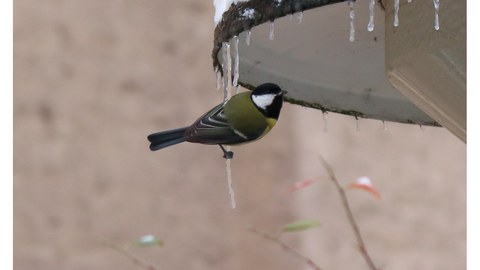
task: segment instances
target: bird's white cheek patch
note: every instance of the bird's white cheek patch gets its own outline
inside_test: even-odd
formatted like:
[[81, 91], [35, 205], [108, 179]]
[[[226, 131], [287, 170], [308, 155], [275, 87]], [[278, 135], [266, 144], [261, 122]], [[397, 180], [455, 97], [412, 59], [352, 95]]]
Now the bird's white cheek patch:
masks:
[[253, 95], [252, 98], [253, 102], [259, 107], [265, 110], [267, 107], [271, 105], [273, 101], [276, 96], [275, 94], [266, 94], [264, 95]]

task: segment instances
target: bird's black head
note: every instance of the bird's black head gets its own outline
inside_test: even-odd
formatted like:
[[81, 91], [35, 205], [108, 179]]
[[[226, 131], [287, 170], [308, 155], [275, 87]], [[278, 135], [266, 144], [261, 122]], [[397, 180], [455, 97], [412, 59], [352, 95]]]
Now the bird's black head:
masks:
[[283, 95], [287, 93], [284, 91], [277, 85], [272, 83], [265, 83], [258, 86], [253, 90], [251, 94], [251, 98], [256, 107], [268, 118], [273, 118], [278, 119], [282, 107], [283, 101]]

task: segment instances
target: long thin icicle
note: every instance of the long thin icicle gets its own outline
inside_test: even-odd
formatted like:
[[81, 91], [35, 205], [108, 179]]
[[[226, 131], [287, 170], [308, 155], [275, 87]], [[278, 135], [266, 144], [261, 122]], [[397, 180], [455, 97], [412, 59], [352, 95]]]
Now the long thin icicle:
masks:
[[394, 0], [394, 26], [397, 27], [399, 26], [399, 19], [398, 15], [399, 11], [399, 0]]
[[231, 65], [230, 48], [230, 44], [227, 42], [223, 42], [222, 45], [222, 60], [223, 80], [224, 100], [225, 101], [229, 99], [230, 97], [229, 91], [228, 91], [231, 80]]
[[434, 26], [435, 30], [439, 31], [438, 30], [440, 29], [439, 20], [439, 0], [433, 0], [434, 7], [435, 11], [435, 22]]
[[372, 32], [374, 29], [374, 18], [375, 4], [376, 0], [370, 0], [369, 5], [369, 19], [368, 28], [367, 26], [368, 31]]
[[[226, 175], [227, 179], [228, 191], [230, 198], [230, 205], [231, 209], [235, 209], [236, 207], [235, 195], [234, 193], [232, 177], [231, 163], [231, 159], [226, 159]], [[229, 151], [230, 151], [230, 146], [227, 146], [226, 150]]]
[[227, 63], [227, 43], [224, 42], [223, 41], [221, 50], [222, 54], [222, 60], [221, 64], [222, 72], [222, 87], [224, 95], [224, 101], [227, 95], [226, 90], [227, 92], [227, 81], [226, 83], [228, 70]]
[[349, 0], [348, 2], [349, 10], [350, 28], [349, 36], [349, 40], [350, 42], [354, 42], [355, 40], [355, 29], [354, 20], [355, 16], [354, 5], [355, 2], [353, 0]]
[[239, 52], [238, 45], [239, 41], [238, 36], [234, 36], [233, 39], [233, 46], [232, 46], [234, 58], [233, 67], [233, 80], [232, 84], [235, 89], [238, 85], [239, 73]]
[[[225, 102], [230, 98], [233, 91], [228, 91], [233, 88], [231, 76], [232, 64], [230, 50], [230, 44], [227, 42], [222, 42], [222, 61], [223, 79], [224, 101]], [[226, 158], [226, 172], [227, 182], [230, 199], [230, 205], [233, 210], [236, 206], [236, 204], [234, 196], [232, 176], [231, 169], [231, 159]], [[227, 146], [225, 151], [231, 151], [231, 147]]]

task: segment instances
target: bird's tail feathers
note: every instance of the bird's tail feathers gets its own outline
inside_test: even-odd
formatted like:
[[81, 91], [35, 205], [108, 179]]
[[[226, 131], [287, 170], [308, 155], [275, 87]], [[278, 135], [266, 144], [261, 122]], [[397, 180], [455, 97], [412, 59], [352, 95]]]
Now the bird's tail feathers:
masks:
[[146, 138], [150, 141], [150, 150], [153, 151], [159, 150], [166, 147], [180, 143], [185, 141], [185, 135], [184, 135], [187, 128], [185, 126], [184, 128], [180, 128], [151, 134]]

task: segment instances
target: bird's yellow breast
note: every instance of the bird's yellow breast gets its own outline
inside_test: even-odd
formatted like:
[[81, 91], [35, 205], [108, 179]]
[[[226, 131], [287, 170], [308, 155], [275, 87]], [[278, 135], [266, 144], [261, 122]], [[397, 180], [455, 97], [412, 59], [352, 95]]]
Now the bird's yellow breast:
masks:
[[275, 125], [277, 121], [277, 119], [271, 118], [267, 118], [266, 121], [269, 129], [272, 129]]

